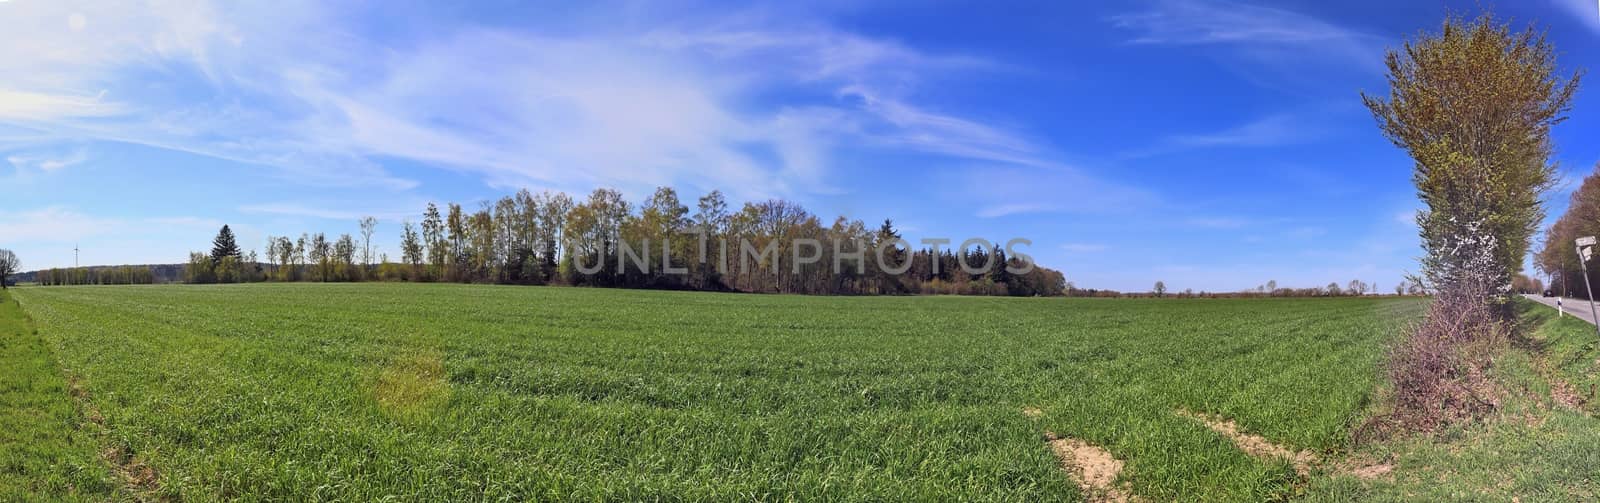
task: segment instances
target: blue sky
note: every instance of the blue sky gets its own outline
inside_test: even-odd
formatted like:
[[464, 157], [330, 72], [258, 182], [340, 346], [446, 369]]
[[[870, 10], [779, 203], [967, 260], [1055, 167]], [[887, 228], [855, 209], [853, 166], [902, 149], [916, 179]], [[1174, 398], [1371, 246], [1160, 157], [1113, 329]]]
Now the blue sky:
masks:
[[[1238, 290], [1273, 280], [1290, 287], [1361, 279], [1387, 290], [1416, 265], [1410, 161], [1379, 135], [1357, 92], [1383, 92], [1382, 50], [1440, 22], [1447, 6], [1472, 15], [1480, 1], [1227, 2], [1213, 1], [982, 3], [926, 2], [785, 2], [766, 5], [650, 2], [153, 2], [0, 1], [0, 179], [0, 247], [16, 250], [27, 269], [71, 265], [75, 243], [85, 264], [180, 262], [188, 250], [203, 250], [223, 222], [234, 226], [244, 246], [260, 249], [266, 235], [355, 232], [357, 217], [378, 216], [380, 249], [393, 254], [401, 219], [416, 219], [428, 201], [478, 203], [527, 187], [582, 194], [605, 185], [638, 202], [656, 185], [673, 185], [688, 199], [717, 188], [739, 201], [781, 196], [827, 218], [842, 214], [872, 222], [893, 217], [908, 237], [1029, 237], [1031, 254], [1080, 286], [1140, 290], [1161, 279], [1173, 290]], [[1500, 15], [1546, 26], [1567, 70], [1600, 67], [1600, 15], [1593, 0], [1529, 0], [1498, 5]], [[1600, 97], [1589, 85], [1555, 135], [1568, 186], [1600, 161]], [[1565, 206], [1566, 186], [1550, 196], [1552, 217]]]

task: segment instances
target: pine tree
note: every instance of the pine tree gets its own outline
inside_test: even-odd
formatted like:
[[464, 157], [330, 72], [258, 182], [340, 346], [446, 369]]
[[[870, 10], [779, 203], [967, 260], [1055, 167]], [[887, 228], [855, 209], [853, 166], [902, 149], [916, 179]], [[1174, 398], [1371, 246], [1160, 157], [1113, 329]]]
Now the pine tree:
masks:
[[235, 237], [228, 225], [224, 225], [214, 240], [211, 255], [212, 264], [217, 264], [225, 257], [231, 256], [237, 259], [242, 259], [242, 252], [236, 242]]

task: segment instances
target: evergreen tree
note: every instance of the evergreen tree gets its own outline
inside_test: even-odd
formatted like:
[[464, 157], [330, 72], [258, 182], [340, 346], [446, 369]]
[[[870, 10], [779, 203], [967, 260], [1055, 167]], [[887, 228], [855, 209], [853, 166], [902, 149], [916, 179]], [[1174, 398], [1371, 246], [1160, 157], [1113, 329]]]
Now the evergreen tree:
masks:
[[235, 236], [228, 225], [224, 225], [214, 240], [213, 245], [213, 249], [210, 257], [213, 264], [219, 263], [225, 257], [233, 257], [237, 260], [242, 260], [242, 252], [236, 242]]

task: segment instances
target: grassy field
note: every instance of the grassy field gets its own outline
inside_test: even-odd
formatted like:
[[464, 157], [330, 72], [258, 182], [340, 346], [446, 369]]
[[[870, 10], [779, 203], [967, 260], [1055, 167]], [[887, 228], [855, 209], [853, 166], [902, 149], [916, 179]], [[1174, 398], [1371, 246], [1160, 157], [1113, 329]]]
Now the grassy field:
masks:
[[[1046, 430], [1098, 444], [1128, 462], [1122, 477], [1139, 496], [1156, 499], [1256, 500], [1293, 497], [1308, 486], [1287, 462], [1254, 458], [1179, 410], [1219, 415], [1290, 449], [1340, 451], [1378, 384], [1384, 343], [1422, 304], [1404, 299], [1140, 300], [966, 298], [835, 298], [549, 288], [386, 284], [23, 288], [14, 290], [51, 352], [105, 429], [102, 451], [116, 452], [113, 470], [153, 475], [134, 489], [199, 501], [235, 498], [371, 500], [397, 494], [405, 499], [528, 499], [1073, 500], [1080, 496], [1041, 437]], [[56, 380], [37, 387], [70, 402], [53, 373]]]

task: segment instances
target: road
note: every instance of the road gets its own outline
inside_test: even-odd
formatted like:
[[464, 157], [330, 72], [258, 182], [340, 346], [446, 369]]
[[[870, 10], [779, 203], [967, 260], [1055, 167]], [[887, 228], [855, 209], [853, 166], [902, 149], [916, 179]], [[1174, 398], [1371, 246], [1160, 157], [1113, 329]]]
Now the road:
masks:
[[[1588, 301], [1583, 299], [1567, 298], [1563, 298], [1561, 302], [1562, 308], [1566, 313], [1577, 317], [1592, 324], [1595, 323]], [[1557, 297], [1543, 297], [1538, 295], [1528, 294], [1524, 294], [1524, 297], [1529, 299], [1555, 308]]]

